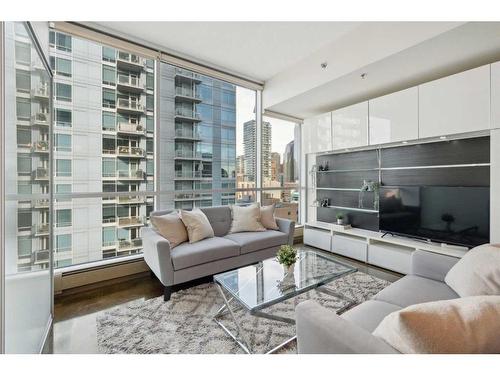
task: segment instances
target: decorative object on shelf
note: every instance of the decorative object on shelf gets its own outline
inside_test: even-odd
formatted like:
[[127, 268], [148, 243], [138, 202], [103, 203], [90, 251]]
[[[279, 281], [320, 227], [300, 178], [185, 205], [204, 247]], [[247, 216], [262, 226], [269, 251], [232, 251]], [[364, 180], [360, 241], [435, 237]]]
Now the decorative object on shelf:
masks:
[[318, 171], [325, 172], [323, 171], [327, 171], [329, 170], [328, 161], [324, 161], [326, 162], [321, 163], [318, 168]]
[[374, 194], [374, 201], [373, 208], [374, 210], [378, 210], [379, 202], [379, 194], [378, 194], [380, 186], [378, 182], [376, 182], [369, 180], [363, 180], [363, 184], [361, 188], [360, 187], [359, 196], [358, 207], [360, 208], [364, 208], [363, 205], [364, 192], [373, 192]]
[[329, 198], [323, 198], [321, 201], [321, 207], [328, 207], [329, 205]]
[[340, 213], [337, 213], [336, 216], [337, 221], [337, 225], [344, 225], [344, 214]]
[[290, 274], [293, 273], [295, 263], [297, 259], [297, 251], [293, 246], [289, 245], [282, 245], [277, 253], [277, 260], [283, 267], [286, 274]]
[[312, 205], [310, 206], [315, 207], [321, 207], [321, 203], [322, 199], [320, 198], [316, 198], [312, 203]]
[[309, 173], [311, 174], [311, 179], [312, 187], [315, 188], [316, 186], [316, 181], [317, 167], [314, 163], [314, 166], [313, 164]]
[[441, 220], [446, 223], [446, 231], [448, 232], [452, 232], [451, 226], [454, 221], [455, 221], [455, 217], [452, 215], [448, 213], [444, 213], [441, 217]]

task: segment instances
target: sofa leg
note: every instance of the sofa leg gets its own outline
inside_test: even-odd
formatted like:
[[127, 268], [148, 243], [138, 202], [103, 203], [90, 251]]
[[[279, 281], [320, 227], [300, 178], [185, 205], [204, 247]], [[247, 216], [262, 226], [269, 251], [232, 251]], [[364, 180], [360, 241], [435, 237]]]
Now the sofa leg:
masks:
[[170, 286], [165, 286], [164, 289], [164, 300], [165, 302], [170, 300], [172, 289], [172, 287]]

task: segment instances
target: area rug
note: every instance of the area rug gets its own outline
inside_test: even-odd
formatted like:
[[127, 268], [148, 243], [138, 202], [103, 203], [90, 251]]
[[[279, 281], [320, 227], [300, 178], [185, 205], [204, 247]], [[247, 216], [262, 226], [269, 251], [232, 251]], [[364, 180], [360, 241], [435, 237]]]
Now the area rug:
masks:
[[[100, 353], [129, 353], [146, 354], [150, 353], [191, 354], [219, 354], [244, 353], [242, 349], [222, 330], [212, 318], [223, 302], [214, 284], [207, 283], [171, 294], [171, 301], [164, 302], [162, 297], [146, 300], [136, 301], [124, 306], [104, 312], [97, 316], [97, 336]], [[245, 332], [254, 352], [263, 353], [296, 334], [294, 325], [251, 316], [242, 309], [236, 313], [242, 327]], [[364, 273], [356, 272], [330, 283], [328, 287], [360, 303], [368, 299], [391, 283]], [[293, 318], [295, 305], [305, 300], [313, 299], [332, 311], [340, 310], [347, 302], [314, 290], [297, 297], [275, 305], [263, 311]], [[296, 353], [296, 343], [292, 342], [279, 351], [282, 353]], [[225, 326], [235, 329], [229, 317], [224, 320]]]

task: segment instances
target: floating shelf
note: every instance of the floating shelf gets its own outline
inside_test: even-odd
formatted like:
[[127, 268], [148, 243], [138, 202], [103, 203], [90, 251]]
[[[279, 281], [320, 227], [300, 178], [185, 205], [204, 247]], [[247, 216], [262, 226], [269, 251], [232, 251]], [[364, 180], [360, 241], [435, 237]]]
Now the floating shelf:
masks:
[[354, 211], [358, 212], [371, 213], [377, 213], [378, 215], [379, 211], [377, 210], [371, 209], [357, 208], [353, 207], [335, 206], [330, 205], [330, 206], [325, 207], [319, 206], [318, 207], [324, 208], [328, 208], [337, 209]]
[[378, 168], [371, 168], [367, 169], [354, 169], [336, 170], [318, 171], [315, 172], [319, 173], [339, 173], [358, 172], [362, 172], [377, 171], [380, 169]]
[[361, 190], [358, 188], [330, 188], [318, 187], [315, 189], [320, 190], [338, 191], [351, 191], [358, 192]]

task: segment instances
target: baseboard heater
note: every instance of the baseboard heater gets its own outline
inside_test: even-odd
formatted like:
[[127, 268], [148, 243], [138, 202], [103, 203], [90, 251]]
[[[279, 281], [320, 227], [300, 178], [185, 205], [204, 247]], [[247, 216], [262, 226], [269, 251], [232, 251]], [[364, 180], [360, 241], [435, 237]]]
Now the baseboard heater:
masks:
[[105, 281], [124, 277], [146, 272], [150, 271], [142, 256], [136, 258], [118, 261], [116, 260], [96, 262], [96, 264], [76, 266], [66, 268], [59, 270], [55, 270], [54, 275], [54, 293], [59, 294], [66, 290], [90, 285]]

